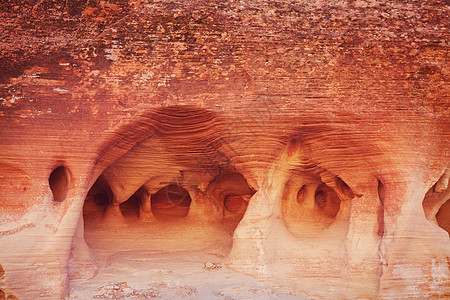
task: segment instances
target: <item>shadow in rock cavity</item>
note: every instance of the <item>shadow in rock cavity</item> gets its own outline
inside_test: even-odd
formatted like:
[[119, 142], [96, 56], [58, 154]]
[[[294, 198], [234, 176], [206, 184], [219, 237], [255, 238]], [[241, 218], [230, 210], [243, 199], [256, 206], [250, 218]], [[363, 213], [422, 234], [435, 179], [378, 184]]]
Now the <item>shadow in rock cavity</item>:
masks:
[[59, 166], [53, 170], [49, 177], [49, 185], [51, 190], [53, 194], [53, 200], [56, 202], [61, 202], [65, 200], [66, 198], [69, 187], [69, 181], [70, 179], [68, 170], [63, 166]]

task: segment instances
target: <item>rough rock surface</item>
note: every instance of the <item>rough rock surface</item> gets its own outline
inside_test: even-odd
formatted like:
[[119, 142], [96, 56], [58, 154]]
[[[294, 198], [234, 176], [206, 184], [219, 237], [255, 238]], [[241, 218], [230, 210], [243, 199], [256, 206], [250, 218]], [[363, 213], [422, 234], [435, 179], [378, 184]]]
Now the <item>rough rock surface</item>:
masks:
[[71, 283], [95, 276], [105, 260], [114, 253], [146, 249], [170, 251], [195, 251], [201, 249], [226, 258], [226, 266], [289, 293], [317, 298], [441, 299], [450, 297], [450, 178], [449, 1], [318, 1], [174, 1], [21, 0], [0, 2], [0, 261], [0, 297], [16, 295], [21, 299], [69, 297]]

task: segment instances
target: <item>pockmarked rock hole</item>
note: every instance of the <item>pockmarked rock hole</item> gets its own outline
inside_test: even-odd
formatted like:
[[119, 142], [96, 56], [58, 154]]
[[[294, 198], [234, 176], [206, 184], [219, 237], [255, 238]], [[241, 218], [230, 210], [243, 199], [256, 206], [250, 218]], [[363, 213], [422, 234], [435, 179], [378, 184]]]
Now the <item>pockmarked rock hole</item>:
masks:
[[423, 208], [425, 215], [429, 222], [433, 223], [438, 226], [444, 230], [448, 233], [450, 238], [450, 183], [449, 179], [445, 173], [444, 173], [438, 181], [428, 191], [425, 195], [424, 199], [422, 203]]
[[56, 202], [61, 202], [65, 200], [67, 195], [69, 184], [69, 175], [67, 170], [65, 166], [60, 166], [53, 170], [49, 177], [49, 185], [51, 190], [53, 194], [53, 200]]
[[331, 235], [344, 239], [347, 232], [349, 221], [349, 208], [351, 204], [351, 200], [355, 195], [347, 185], [338, 177], [328, 184], [323, 182], [319, 176], [309, 171], [296, 169], [291, 175], [284, 187], [281, 202], [283, 220], [286, 227], [293, 234], [300, 238], [315, 238], [322, 235]]

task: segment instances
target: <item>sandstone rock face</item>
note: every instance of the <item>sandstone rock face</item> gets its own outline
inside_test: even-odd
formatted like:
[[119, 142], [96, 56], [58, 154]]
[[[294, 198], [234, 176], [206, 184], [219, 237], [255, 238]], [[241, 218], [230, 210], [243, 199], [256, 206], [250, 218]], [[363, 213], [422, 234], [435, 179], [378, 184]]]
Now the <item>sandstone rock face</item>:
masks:
[[446, 1], [388, 3], [384, 1], [198, 1], [67, 1], [11, 1], [0, 5], [0, 148], [0, 297], [15, 296], [21, 299], [57, 299], [69, 296], [71, 281], [92, 279], [111, 254], [144, 249], [176, 251], [205, 250], [225, 258], [228, 267], [281, 290], [314, 298], [444, 299], [450, 297], [450, 192], [449, 7]]

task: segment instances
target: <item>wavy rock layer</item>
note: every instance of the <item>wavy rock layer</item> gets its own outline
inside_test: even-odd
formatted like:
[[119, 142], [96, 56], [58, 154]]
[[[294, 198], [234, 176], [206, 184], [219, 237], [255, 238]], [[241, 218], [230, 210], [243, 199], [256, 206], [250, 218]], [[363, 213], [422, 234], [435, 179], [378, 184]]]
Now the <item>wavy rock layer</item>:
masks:
[[449, 6], [445, 1], [390, 3], [383, 1], [312, 2], [222, 1], [14, 1], [1, 5], [0, 52], [0, 296], [14, 295], [26, 299], [67, 297], [71, 281], [91, 278], [113, 253], [137, 250], [192, 251], [201, 249], [226, 258], [228, 267], [251, 276], [266, 284], [294, 294], [318, 298], [359, 298], [402, 299], [445, 298], [450, 296], [450, 186], [449, 51]]

